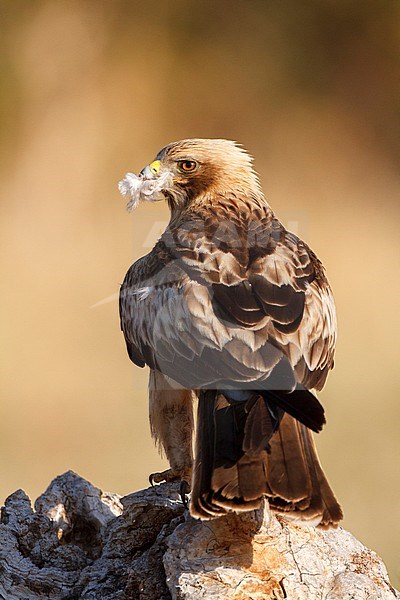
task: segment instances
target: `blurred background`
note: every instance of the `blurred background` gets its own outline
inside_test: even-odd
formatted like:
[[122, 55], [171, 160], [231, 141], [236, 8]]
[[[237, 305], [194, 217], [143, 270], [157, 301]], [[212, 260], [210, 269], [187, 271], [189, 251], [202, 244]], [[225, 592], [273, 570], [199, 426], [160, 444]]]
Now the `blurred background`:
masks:
[[170, 141], [188, 137], [223, 137], [238, 140], [252, 153], [267, 197], [284, 224], [306, 240], [325, 263], [336, 298], [339, 317], [339, 337], [336, 364], [322, 395], [329, 423], [317, 440], [322, 462], [345, 513], [344, 526], [384, 558], [396, 586], [400, 584], [400, 571], [396, 559], [399, 531], [399, 276], [399, 175], [395, 160], [398, 155], [398, 29], [400, 5], [396, 0], [252, 1], [243, 2], [178, 0], [154, 3], [132, 1], [1, 1], [0, 82], [0, 113], [1, 203], [0, 208], [1, 320], [0, 501], [20, 486], [35, 499], [55, 476], [71, 468], [103, 489], [125, 494], [146, 486], [148, 473], [165, 467], [150, 438], [147, 416], [147, 372], [130, 364], [119, 328], [117, 294], [127, 268], [136, 258], [148, 252], [169, 218], [164, 205], [142, 205], [130, 216], [116, 186], [127, 171], [139, 172]]

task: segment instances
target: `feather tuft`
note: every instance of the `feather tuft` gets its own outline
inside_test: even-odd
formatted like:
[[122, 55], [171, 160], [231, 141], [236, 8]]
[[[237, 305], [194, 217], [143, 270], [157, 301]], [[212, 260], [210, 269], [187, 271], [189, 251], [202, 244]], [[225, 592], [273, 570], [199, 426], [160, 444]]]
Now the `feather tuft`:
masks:
[[171, 178], [170, 173], [166, 171], [159, 176], [153, 179], [148, 179], [129, 172], [126, 175], [118, 184], [118, 189], [123, 197], [130, 196], [130, 200], [127, 204], [127, 210], [130, 212], [137, 208], [141, 201], [145, 201], [156, 202], [164, 199], [162, 191], [168, 184]]

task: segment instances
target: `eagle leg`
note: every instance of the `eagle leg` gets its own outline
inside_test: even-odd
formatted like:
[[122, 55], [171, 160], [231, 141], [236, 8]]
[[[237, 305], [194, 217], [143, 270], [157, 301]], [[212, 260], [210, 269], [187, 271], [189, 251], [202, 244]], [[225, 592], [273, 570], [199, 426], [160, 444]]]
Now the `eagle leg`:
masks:
[[170, 468], [162, 472], [153, 473], [148, 477], [151, 484], [165, 482], [182, 481], [181, 488], [185, 494], [189, 492], [191, 488], [193, 457], [192, 439], [194, 426], [193, 419], [193, 392], [177, 385], [158, 371], [150, 369], [149, 392], [149, 413], [151, 432], [161, 452], [164, 452], [169, 462]]
[[180, 486], [180, 495], [182, 503], [185, 509], [189, 509], [189, 503], [190, 497], [191, 487], [186, 480], [182, 480]]
[[191, 483], [192, 471], [191, 467], [181, 469], [176, 469], [170, 468], [162, 472], [156, 472], [149, 475], [149, 481], [151, 485], [158, 484], [164, 482], [170, 482], [181, 481], [181, 491], [185, 494], [189, 493], [191, 488]]

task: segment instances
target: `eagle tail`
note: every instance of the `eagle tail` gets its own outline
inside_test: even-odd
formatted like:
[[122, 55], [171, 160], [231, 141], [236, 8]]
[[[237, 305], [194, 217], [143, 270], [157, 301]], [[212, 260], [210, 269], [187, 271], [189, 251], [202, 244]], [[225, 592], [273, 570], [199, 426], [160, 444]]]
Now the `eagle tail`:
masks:
[[[283, 409], [284, 402], [273, 392], [247, 393], [247, 400], [232, 400], [229, 393], [212, 390], [202, 390], [199, 397], [197, 423], [196, 452], [190, 508], [192, 516], [206, 520], [215, 518], [231, 511], [246, 511], [259, 508], [266, 494], [271, 507], [292, 521], [302, 524], [326, 527], [336, 526], [342, 518], [342, 511], [321, 468], [311, 432], [306, 426]], [[301, 397], [298, 409], [301, 413]]]

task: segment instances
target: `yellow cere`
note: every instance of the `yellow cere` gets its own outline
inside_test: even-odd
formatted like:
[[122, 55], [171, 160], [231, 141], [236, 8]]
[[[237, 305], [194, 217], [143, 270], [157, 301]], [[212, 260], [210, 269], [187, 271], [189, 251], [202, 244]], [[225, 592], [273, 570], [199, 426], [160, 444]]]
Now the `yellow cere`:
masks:
[[157, 175], [160, 168], [161, 161], [159, 160], [155, 160], [149, 165], [150, 169], [153, 174]]

